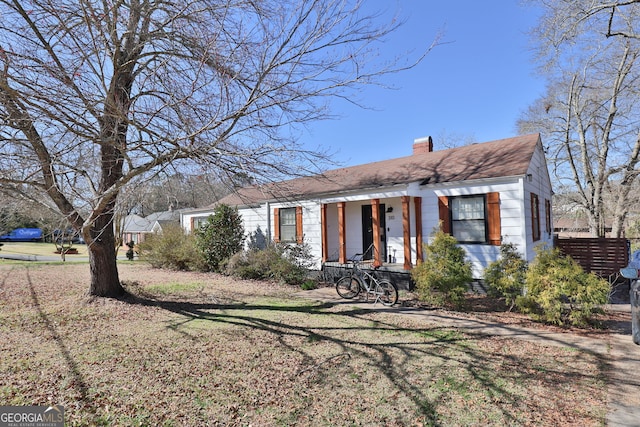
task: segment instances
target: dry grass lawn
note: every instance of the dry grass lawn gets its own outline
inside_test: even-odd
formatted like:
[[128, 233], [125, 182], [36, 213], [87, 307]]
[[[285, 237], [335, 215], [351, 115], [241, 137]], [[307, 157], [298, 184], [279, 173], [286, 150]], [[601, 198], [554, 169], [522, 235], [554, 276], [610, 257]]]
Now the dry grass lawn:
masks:
[[[2, 242], [3, 246], [0, 249], [0, 253], [13, 254], [43, 256], [57, 256], [56, 251], [56, 247], [54, 243], [38, 242], [39, 243], [29, 242]], [[74, 244], [72, 247], [78, 251], [78, 256], [88, 256], [87, 246], [84, 244]], [[73, 259], [76, 255], [69, 255], [69, 259]]]
[[120, 300], [87, 298], [88, 265], [3, 264], [0, 260], [0, 402], [5, 405], [64, 404], [67, 425], [134, 426], [278, 426], [299, 425], [303, 426], [538, 425], [586, 426], [603, 425], [606, 408], [605, 364], [593, 355], [569, 349], [499, 338], [477, 338], [433, 324], [420, 324], [392, 314], [366, 312], [349, 306], [316, 303], [294, 297], [298, 289], [271, 283], [239, 281], [217, 275], [154, 270], [141, 263], [122, 263], [119, 274], [133, 296]]

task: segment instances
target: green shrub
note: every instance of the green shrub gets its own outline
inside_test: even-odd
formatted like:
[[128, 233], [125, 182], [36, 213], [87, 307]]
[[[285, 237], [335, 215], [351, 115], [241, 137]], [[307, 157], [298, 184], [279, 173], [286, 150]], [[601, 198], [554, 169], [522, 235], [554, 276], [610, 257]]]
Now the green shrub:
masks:
[[201, 258], [195, 244], [194, 236], [186, 234], [182, 228], [178, 225], [166, 225], [161, 233], [149, 235], [139, 246], [140, 254], [140, 258], [148, 262], [155, 268], [167, 268], [181, 270], [195, 270], [200, 269], [201, 263]]
[[500, 248], [500, 258], [490, 264], [486, 269], [484, 274], [484, 278], [488, 288], [488, 294], [491, 296], [505, 298], [506, 303], [510, 306], [509, 311], [514, 307], [517, 297], [522, 295], [525, 284], [527, 268], [527, 262], [522, 257], [513, 243], [503, 243]]
[[277, 280], [288, 284], [309, 286], [308, 271], [313, 264], [313, 259], [308, 245], [296, 245], [272, 244], [261, 250], [253, 249], [233, 255], [226, 264], [226, 274], [245, 279], [268, 280]]
[[201, 251], [207, 269], [213, 271], [223, 271], [223, 262], [238, 252], [242, 250], [245, 237], [242, 223], [242, 219], [236, 208], [232, 208], [224, 204], [220, 204], [215, 207], [214, 212], [201, 227], [200, 229], [195, 231], [197, 248]]
[[411, 275], [416, 284], [420, 299], [431, 304], [438, 305], [449, 303], [459, 307], [463, 302], [465, 294], [472, 279], [471, 264], [465, 260], [465, 250], [459, 246], [457, 240], [439, 229], [433, 236], [432, 244], [424, 244], [426, 255], [425, 261], [412, 270]]
[[272, 278], [271, 267], [280, 261], [280, 254], [276, 251], [274, 246], [270, 246], [262, 250], [253, 249], [243, 252], [236, 253], [225, 264], [225, 270], [226, 274], [245, 279], [263, 280]]
[[567, 322], [577, 326], [584, 326], [590, 321], [594, 313], [599, 311], [597, 306], [607, 303], [610, 290], [608, 282], [590, 273], [586, 273], [571, 257], [563, 255], [559, 248], [539, 250], [526, 275], [525, 294], [516, 298], [516, 304], [521, 311], [531, 314], [534, 318], [547, 322], [561, 325]]

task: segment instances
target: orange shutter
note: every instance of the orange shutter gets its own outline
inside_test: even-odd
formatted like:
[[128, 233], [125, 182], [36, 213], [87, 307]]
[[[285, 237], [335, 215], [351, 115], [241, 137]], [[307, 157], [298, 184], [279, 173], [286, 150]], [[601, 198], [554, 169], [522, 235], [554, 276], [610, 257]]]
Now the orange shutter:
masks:
[[279, 208], [274, 208], [273, 213], [273, 218], [274, 226], [273, 225], [274, 234], [273, 232], [275, 242], [278, 243], [280, 242], [280, 229], [279, 212]]
[[299, 245], [303, 243], [303, 228], [302, 215], [303, 213], [302, 206], [297, 206], [296, 209], [296, 241]]
[[492, 192], [487, 194], [488, 236], [490, 245], [501, 245], [501, 228], [500, 205], [499, 192]]
[[447, 196], [439, 196], [438, 199], [439, 219], [440, 219], [442, 231], [448, 234], [451, 234], [451, 229], [449, 207], [449, 201]]

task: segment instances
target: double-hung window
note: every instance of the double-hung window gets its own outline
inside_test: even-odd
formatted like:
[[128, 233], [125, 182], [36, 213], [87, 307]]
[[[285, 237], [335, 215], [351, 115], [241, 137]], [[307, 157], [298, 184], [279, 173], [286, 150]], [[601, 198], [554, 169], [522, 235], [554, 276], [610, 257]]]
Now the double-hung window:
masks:
[[487, 241], [487, 216], [485, 195], [475, 195], [473, 196], [459, 196], [450, 198], [451, 220], [451, 231], [453, 236], [461, 243], [483, 243]]
[[303, 244], [303, 230], [302, 217], [303, 211], [301, 206], [290, 208], [274, 208], [273, 212], [274, 240], [276, 242], [282, 242]]
[[279, 211], [279, 222], [280, 234], [279, 232], [280, 241], [285, 242], [296, 242], [296, 208], [281, 208]]
[[460, 243], [500, 245], [502, 240], [501, 231], [500, 192], [489, 192], [488, 193], [462, 196], [438, 196], [438, 211], [442, 229], [445, 233], [453, 235]]

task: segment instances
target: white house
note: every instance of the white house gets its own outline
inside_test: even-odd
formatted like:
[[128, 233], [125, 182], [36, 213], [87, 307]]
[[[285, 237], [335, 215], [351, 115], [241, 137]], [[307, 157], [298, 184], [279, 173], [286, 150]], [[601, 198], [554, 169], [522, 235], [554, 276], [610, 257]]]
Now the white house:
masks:
[[[474, 267], [474, 277], [481, 278], [484, 268], [498, 257], [500, 243], [513, 242], [528, 261], [533, 259], [536, 245], [553, 243], [551, 206], [552, 190], [544, 153], [539, 133], [454, 148], [434, 151], [431, 137], [415, 140], [411, 156], [332, 170], [319, 175], [294, 179], [262, 186], [245, 187], [218, 202], [239, 207], [247, 234], [259, 232], [270, 241], [308, 243], [317, 258], [318, 268], [329, 262], [343, 263], [356, 253], [362, 253], [371, 247], [364, 257], [376, 265], [395, 266], [407, 271], [423, 259], [423, 243], [440, 223], [445, 232], [453, 234], [465, 250]], [[213, 211], [213, 206], [206, 209], [183, 211], [181, 221], [186, 230], [192, 230]]]

